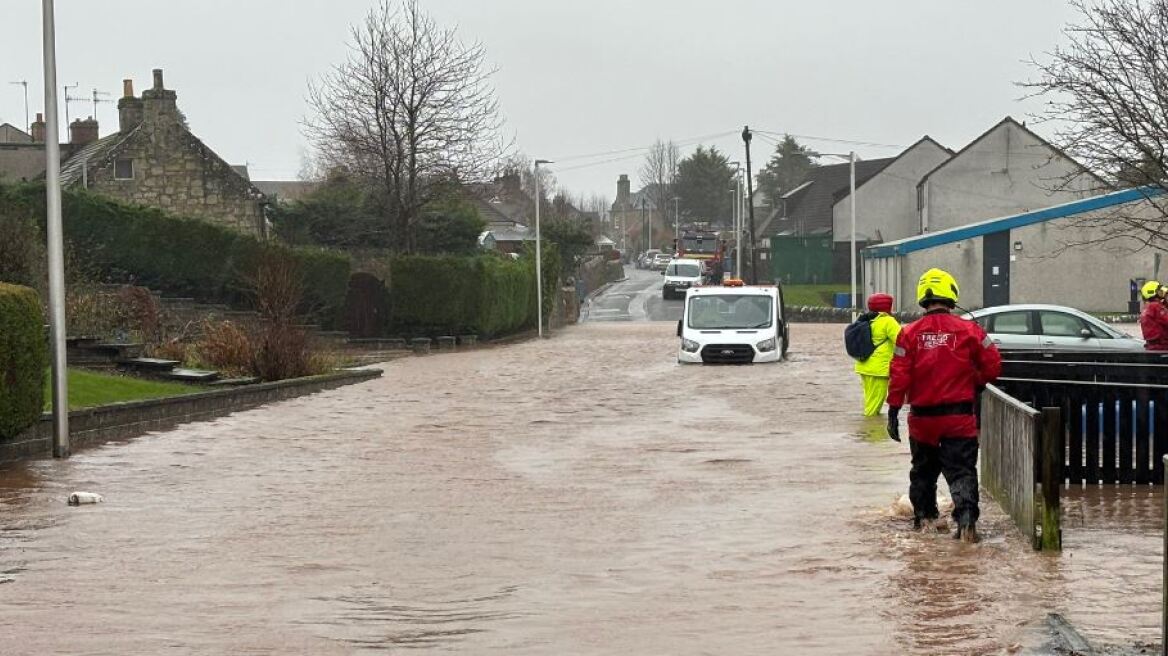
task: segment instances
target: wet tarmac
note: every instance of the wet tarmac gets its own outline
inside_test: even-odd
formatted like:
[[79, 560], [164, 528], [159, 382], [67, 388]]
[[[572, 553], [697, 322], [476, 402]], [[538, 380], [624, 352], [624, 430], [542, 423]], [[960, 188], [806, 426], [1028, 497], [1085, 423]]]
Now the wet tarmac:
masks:
[[[739, 368], [680, 367], [674, 363], [675, 336], [665, 322], [599, 322], [568, 328], [547, 341], [390, 362], [382, 379], [78, 453], [68, 461], [41, 460], [0, 469], [0, 654], [344, 654], [417, 652], [491, 654], [1009, 654], [1036, 641], [1034, 626], [1058, 611], [1094, 642], [1153, 642], [1159, 633], [1161, 494], [1145, 489], [1075, 491], [1067, 501], [1066, 551], [1051, 557], [1032, 553], [989, 499], [983, 499], [982, 545], [964, 545], [941, 535], [918, 535], [888, 509], [907, 484], [908, 446], [884, 440], [881, 421], [862, 420], [859, 387], [839, 346], [840, 325], [794, 325], [790, 362]], [[102, 504], [69, 508], [65, 497], [79, 489], [104, 494]]]

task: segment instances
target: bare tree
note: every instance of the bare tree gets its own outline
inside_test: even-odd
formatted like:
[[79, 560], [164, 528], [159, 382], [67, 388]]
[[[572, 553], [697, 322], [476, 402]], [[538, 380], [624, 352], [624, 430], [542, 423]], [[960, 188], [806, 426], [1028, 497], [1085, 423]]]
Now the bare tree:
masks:
[[1092, 231], [1091, 241], [1118, 239], [1137, 242], [1142, 246], [1164, 246], [1168, 239], [1168, 206], [1159, 195], [1168, 190], [1168, 145], [1168, 0], [1073, 0], [1082, 18], [1079, 24], [1068, 26], [1064, 31], [1068, 43], [1047, 54], [1042, 61], [1033, 61], [1039, 79], [1021, 85], [1048, 100], [1043, 118], [1057, 126], [1055, 139], [1067, 153], [1115, 185], [1140, 188], [1147, 202], [1125, 207], [1087, 221], [1099, 230]]
[[674, 195], [679, 159], [679, 150], [674, 142], [657, 139], [650, 148], [639, 171], [639, 177], [642, 185], [650, 189], [651, 198], [660, 213], [667, 214]]
[[327, 167], [342, 167], [373, 182], [383, 195], [396, 248], [408, 252], [415, 248], [415, 229], [423, 208], [461, 180], [482, 178], [490, 165], [505, 149], [499, 135], [501, 120], [490, 79], [495, 71], [485, 65], [485, 50], [481, 42], [463, 43], [453, 29], [441, 27], [419, 7], [418, 0], [403, 0], [400, 6], [392, 0], [381, 0], [360, 25], [352, 27], [349, 58], [309, 88], [308, 101], [316, 115], [306, 122], [306, 130]]

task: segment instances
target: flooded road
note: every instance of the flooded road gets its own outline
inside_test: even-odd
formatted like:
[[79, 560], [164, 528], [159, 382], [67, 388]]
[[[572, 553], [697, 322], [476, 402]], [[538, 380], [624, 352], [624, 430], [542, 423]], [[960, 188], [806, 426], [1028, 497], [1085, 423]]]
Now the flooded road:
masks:
[[615, 283], [602, 294], [587, 301], [582, 309], [581, 321], [678, 321], [682, 316], [683, 299], [662, 299], [663, 278], [661, 271], [642, 270], [629, 266], [625, 266], [626, 279]]
[[[1066, 552], [1054, 557], [1031, 553], [992, 502], [983, 498], [982, 545], [964, 545], [945, 536], [916, 534], [887, 510], [907, 486], [908, 446], [884, 440], [881, 422], [860, 419], [860, 389], [839, 346], [840, 326], [794, 325], [791, 361], [771, 366], [684, 369], [674, 363], [675, 336], [668, 323], [610, 322], [574, 326], [543, 342], [393, 361], [382, 379], [80, 453], [67, 461], [43, 460], [0, 469], [0, 628], [4, 654], [332, 654], [420, 652], [488, 654], [1003, 654], [1031, 640], [1030, 625], [1060, 611], [1091, 639], [1107, 642], [1154, 641], [1159, 631], [1159, 491], [1079, 492], [1067, 501]], [[75, 489], [102, 493], [104, 504], [70, 509], [64, 499]]]

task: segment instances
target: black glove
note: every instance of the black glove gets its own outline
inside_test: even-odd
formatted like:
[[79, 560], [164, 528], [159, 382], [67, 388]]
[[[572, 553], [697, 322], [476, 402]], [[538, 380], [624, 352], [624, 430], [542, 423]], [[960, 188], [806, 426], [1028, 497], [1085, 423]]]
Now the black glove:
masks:
[[899, 421], [898, 421], [900, 409], [900, 406], [889, 406], [888, 413], [888, 421], [886, 429], [889, 438], [900, 443]]

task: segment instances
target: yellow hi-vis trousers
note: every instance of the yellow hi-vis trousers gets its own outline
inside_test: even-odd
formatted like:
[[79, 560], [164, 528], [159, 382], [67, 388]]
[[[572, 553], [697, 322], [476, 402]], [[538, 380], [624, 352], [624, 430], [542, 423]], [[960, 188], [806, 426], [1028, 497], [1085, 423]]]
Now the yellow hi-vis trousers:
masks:
[[889, 377], [883, 377], [860, 374], [861, 383], [863, 388], [864, 396], [864, 415], [869, 417], [879, 415], [882, 407], [887, 399], [889, 384]]

